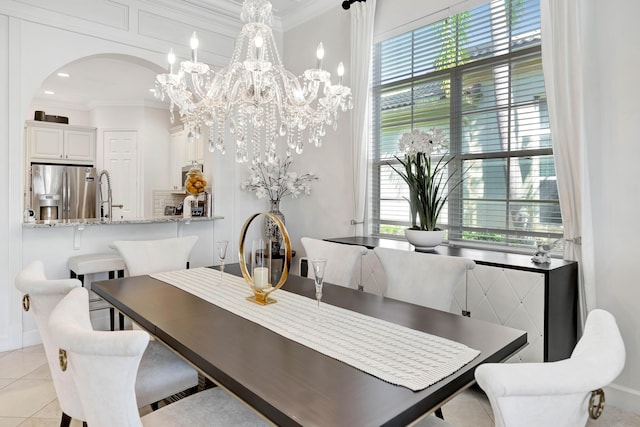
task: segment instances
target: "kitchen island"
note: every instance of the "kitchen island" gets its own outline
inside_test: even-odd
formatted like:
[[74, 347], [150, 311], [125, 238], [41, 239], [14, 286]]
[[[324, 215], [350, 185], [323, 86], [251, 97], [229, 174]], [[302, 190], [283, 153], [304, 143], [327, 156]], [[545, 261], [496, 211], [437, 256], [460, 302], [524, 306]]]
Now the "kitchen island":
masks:
[[[21, 229], [23, 245], [22, 261], [24, 266], [35, 260], [40, 260], [44, 263], [46, 276], [51, 279], [69, 278], [70, 274], [68, 266], [69, 257], [113, 251], [110, 246], [114, 240], [149, 240], [196, 235], [198, 239], [191, 253], [189, 264], [193, 267], [216, 265], [220, 263], [215, 253], [215, 235], [222, 236], [229, 225], [221, 216], [213, 217], [195, 217], [188, 219], [178, 216], [131, 219], [120, 219], [111, 221], [91, 220], [69, 220], [24, 222]], [[34, 319], [29, 314], [23, 317], [24, 346], [40, 343]], [[97, 328], [106, 329], [109, 321], [107, 310], [92, 312], [92, 321]], [[85, 283], [106, 279], [106, 273], [85, 276]]]
[[50, 278], [68, 277], [67, 259], [72, 256], [109, 251], [111, 243], [115, 240], [149, 240], [194, 235], [200, 237], [191, 255], [192, 266], [208, 266], [214, 264], [214, 230], [215, 222], [224, 217], [200, 217], [184, 218], [180, 216], [166, 216], [151, 218], [121, 219], [110, 221], [95, 219], [58, 220], [27, 222], [23, 223], [22, 231], [24, 255], [23, 260], [25, 265], [32, 260], [40, 259], [46, 264]]

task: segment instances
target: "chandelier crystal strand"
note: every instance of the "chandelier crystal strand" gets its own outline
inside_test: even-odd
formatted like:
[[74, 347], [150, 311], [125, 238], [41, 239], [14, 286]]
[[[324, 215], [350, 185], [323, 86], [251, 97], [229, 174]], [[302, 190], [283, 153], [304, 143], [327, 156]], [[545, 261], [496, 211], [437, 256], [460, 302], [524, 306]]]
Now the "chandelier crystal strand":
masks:
[[235, 157], [238, 162], [274, 161], [277, 155], [296, 153], [302, 153], [305, 140], [317, 147], [321, 147], [326, 125], [337, 129], [337, 110], [345, 111], [352, 108], [351, 89], [343, 85], [344, 66], [338, 65], [338, 84], [331, 84], [331, 74], [323, 68], [325, 52], [323, 44], [319, 44], [316, 53], [316, 67], [305, 71], [302, 76], [297, 77], [283, 67], [271, 28], [272, 6], [268, 0], [245, 0], [240, 15], [244, 25], [236, 41], [230, 64], [225, 69], [215, 70], [198, 60], [199, 40], [194, 32], [190, 41], [191, 59], [175, 65], [175, 54], [170, 50], [168, 72], [156, 77], [156, 95], [160, 100], [167, 96], [170, 101], [170, 120], [174, 121], [174, 108], [178, 111], [190, 138], [200, 138], [203, 128], [209, 128], [209, 150], [217, 149], [224, 154], [226, 130], [235, 143], [236, 149]]

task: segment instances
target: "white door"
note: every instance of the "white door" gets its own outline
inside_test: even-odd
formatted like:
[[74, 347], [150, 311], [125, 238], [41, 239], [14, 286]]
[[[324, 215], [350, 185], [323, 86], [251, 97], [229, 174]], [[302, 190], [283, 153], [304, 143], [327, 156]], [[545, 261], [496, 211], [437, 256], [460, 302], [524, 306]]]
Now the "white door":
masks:
[[[138, 203], [142, 199], [138, 182], [137, 131], [104, 131], [104, 168], [109, 171], [111, 179], [114, 219], [127, 219], [139, 217], [138, 212], [139, 208]], [[123, 207], [114, 207], [121, 204]]]

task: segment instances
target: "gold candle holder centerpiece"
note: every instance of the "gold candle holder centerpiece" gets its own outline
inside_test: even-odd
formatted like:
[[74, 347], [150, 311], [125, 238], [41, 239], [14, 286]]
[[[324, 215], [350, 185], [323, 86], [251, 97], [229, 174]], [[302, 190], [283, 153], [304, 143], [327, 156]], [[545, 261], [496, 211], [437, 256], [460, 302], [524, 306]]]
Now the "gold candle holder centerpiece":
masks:
[[[247, 219], [242, 228], [240, 236], [239, 253], [239, 259], [242, 275], [253, 291], [253, 296], [246, 297], [248, 300], [260, 305], [266, 305], [274, 303], [278, 301], [269, 297], [270, 294], [281, 287], [285, 283], [287, 278], [292, 256], [290, 238], [284, 225], [278, 217], [268, 212], [254, 214]], [[284, 255], [282, 272], [276, 285], [272, 285], [270, 270], [270, 257], [265, 256], [270, 250], [271, 244], [267, 241], [267, 248], [257, 249], [254, 245], [252, 248], [252, 260], [251, 264], [252, 272], [249, 273], [245, 257], [245, 241], [248, 229], [252, 222], [261, 215], [270, 218], [277, 226], [282, 236], [284, 251]], [[261, 262], [268, 262], [269, 266], [259, 265], [259, 269], [255, 268], [256, 257], [260, 257]], [[265, 281], [265, 271], [267, 271], [266, 276]]]

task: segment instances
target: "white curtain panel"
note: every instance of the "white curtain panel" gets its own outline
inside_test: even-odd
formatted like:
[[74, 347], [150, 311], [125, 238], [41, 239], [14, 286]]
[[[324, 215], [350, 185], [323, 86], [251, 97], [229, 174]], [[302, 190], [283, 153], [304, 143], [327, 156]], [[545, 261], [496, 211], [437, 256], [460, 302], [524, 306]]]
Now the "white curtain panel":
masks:
[[351, 80], [354, 107], [352, 112], [351, 135], [353, 167], [352, 171], [354, 202], [354, 235], [365, 235], [364, 230], [368, 174], [368, 156], [370, 132], [369, 120], [370, 116], [370, 77], [374, 21], [376, 5], [376, 0], [366, 0], [366, 2], [356, 2], [351, 5], [349, 12], [351, 16]]
[[541, 0], [542, 58], [554, 152], [560, 204], [564, 227], [564, 259], [579, 261], [580, 313], [583, 325], [587, 313], [596, 306], [593, 237], [590, 194], [587, 165], [583, 71], [584, 67], [583, 34], [589, 29], [583, 29], [581, 23], [583, 0]]

